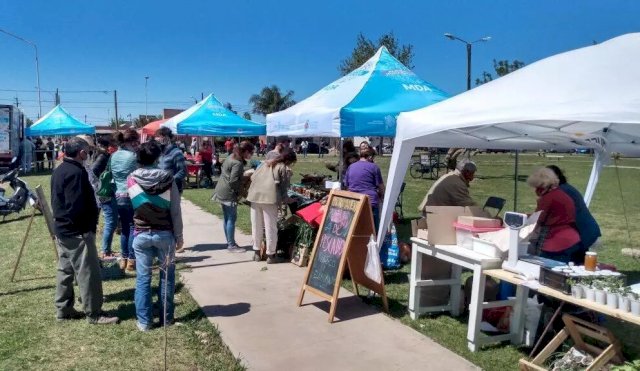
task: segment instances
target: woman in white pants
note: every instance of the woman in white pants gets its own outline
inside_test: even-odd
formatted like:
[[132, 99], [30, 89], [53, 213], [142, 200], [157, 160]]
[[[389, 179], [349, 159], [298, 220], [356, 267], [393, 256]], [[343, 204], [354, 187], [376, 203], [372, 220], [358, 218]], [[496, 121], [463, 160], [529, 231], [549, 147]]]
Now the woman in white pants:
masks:
[[289, 148], [283, 150], [277, 158], [266, 162], [258, 168], [251, 178], [251, 184], [248, 193], [247, 199], [251, 204], [251, 214], [254, 260], [260, 262], [260, 247], [265, 230], [266, 232], [267, 265], [282, 262], [276, 257], [277, 235], [277, 222], [278, 206], [288, 200], [287, 193], [291, 176], [291, 166], [297, 161], [296, 154]]

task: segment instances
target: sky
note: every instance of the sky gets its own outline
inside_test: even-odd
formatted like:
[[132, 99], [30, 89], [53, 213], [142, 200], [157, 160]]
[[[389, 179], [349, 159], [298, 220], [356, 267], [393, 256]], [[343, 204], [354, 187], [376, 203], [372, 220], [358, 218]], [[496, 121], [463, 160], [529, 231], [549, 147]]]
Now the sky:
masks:
[[[128, 119], [128, 115], [159, 114], [163, 108], [187, 108], [203, 95], [214, 93], [221, 102], [230, 102], [240, 113], [250, 110], [248, 98], [270, 84], [295, 92], [294, 99], [300, 101], [340, 77], [338, 66], [351, 53], [360, 32], [372, 40], [392, 30], [401, 43], [414, 45], [414, 73], [453, 96], [466, 90], [466, 49], [463, 43], [446, 39], [442, 34], [451, 33], [470, 42], [490, 35], [490, 42], [474, 44], [472, 56], [472, 81], [484, 71], [493, 72], [493, 60], [520, 60], [528, 64], [552, 55], [640, 30], [640, 1], [627, 0], [519, 1], [441, 1], [413, 0], [381, 1], [337, 0], [307, 1], [301, 0], [253, 1], [83, 0], [44, 1], [26, 0], [0, 0], [0, 28], [34, 42], [39, 52], [43, 115], [54, 107], [54, 89], [60, 89], [62, 105], [73, 115], [92, 124], [102, 124], [114, 117], [113, 90], [118, 92], [119, 116]], [[17, 97], [28, 118], [38, 119], [34, 49], [28, 44], [0, 33], [0, 104], [12, 104]], [[147, 81], [145, 106], [145, 76]]]

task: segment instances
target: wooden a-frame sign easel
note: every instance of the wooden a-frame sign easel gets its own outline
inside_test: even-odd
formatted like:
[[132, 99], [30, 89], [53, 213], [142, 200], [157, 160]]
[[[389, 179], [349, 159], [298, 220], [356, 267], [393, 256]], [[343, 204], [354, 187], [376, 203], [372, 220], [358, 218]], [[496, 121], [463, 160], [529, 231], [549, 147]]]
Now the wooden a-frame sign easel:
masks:
[[359, 285], [366, 287], [381, 296], [385, 312], [389, 312], [383, 277], [380, 282], [376, 282], [367, 277], [365, 273], [365, 267], [368, 250], [367, 246], [370, 236], [376, 234], [371, 207], [367, 196], [351, 192], [334, 190], [330, 193], [326, 206], [326, 211], [318, 231], [307, 271], [298, 299], [298, 306], [301, 306], [306, 290], [330, 302], [329, 323], [333, 322], [338, 301], [338, 296], [345, 268], [348, 266], [355, 293], [359, 296]]
[[11, 277], [11, 282], [14, 282], [15, 277], [31, 228], [37, 209], [39, 209], [43, 215], [51, 238], [52, 239], [54, 254], [56, 262], [59, 258], [55, 240], [55, 236], [53, 226], [53, 220], [52, 213], [43, 190], [39, 184], [35, 189], [38, 200], [36, 204], [32, 206], [32, 212], [19, 252], [17, 259], [15, 263]]

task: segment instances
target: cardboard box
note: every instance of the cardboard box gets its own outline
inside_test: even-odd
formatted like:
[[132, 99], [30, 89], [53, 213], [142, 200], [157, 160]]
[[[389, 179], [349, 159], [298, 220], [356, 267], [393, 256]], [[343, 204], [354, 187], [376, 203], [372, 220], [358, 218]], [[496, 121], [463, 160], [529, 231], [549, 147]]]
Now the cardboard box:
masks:
[[414, 237], [418, 237], [418, 231], [421, 229], [426, 230], [427, 228], [427, 221], [425, 217], [421, 217], [423, 218], [411, 220], [412, 236]]
[[[423, 255], [422, 260], [422, 270], [421, 279], [449, 279], [451, 275], [452, 264], [428, 255]], [[420, 306], [438, 306], [445, 305], [449, 302], [450, 296], [450, 288], [447, 284], [446, 286], [432, 286], [420, 287], [417, 289], [421, 290]]]
[[472, 216], [459, 216], [457, 220], [458, 223], [478, 228], [488, 228], [501, 227], [501, 223], [500, 219], [488, 218]]
[[459, 216], [468, 216], [489, 217], [490, 215], [480, 207], [437, 206], [428, 206], [424, 208], [427, 215], [427, 222], [429, 233], [428, 238], [429, 244], [456, 245], [456, 231], [453, 225], [454, 222], [457, 222]]

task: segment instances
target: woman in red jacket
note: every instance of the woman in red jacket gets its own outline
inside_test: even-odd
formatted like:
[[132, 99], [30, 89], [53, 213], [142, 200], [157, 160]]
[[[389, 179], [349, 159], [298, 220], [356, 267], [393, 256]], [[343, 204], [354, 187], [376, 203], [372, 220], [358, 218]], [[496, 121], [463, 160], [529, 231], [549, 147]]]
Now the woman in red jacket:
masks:
[[538, 233], [538, 238], [535, 244], [536, 250], [540, 252], [541, 257], [547, 258], [567, 263], [571, 261], [577, 264], [584, 264], [584, 252], [580, 247], [580, 238], [575, 224], [576, 218], [576, 212], [573, 200], [559, 188], [559, 179], [553, 171], [547, 168], [540, 168], [530, 175], [527, 182], [535, 191], [538, 197], [536, 211], [542, 211], [537, 225]]

